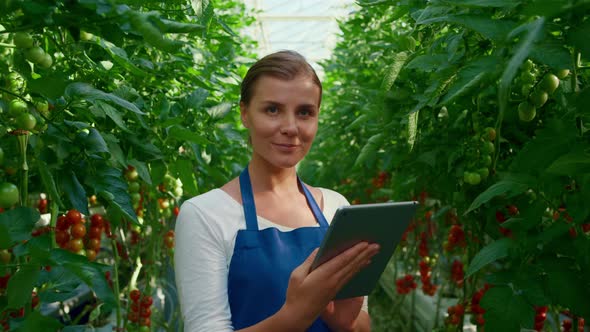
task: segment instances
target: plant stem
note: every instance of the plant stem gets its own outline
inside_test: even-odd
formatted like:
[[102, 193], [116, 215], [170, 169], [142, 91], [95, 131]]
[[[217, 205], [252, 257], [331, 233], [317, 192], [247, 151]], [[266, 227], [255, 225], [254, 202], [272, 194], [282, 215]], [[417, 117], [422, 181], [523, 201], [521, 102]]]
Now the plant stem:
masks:
[[17, 134], [18, 147], [20, 160], [20, 203], [19, 201], [20, 206], [26, 206], [28, 201], [28, 167], [26, 153], [27, 155], [27, 149], [29, 134], [26, 130]]
[[119, 259], [116, 241], [113, 237], [111, 240], [111, 245], [114, 258], [114, 262], [113, 266], [114, 270], [113, 272], [114, 276], [113, 275], [114, 281], [113, 285], [114, 287], [114, 292], [117, 299], [116, 304], [116, 310], [117, 322], [116, 327], [118, 331], [121, 325], [121, 310], [120, 295], [120, 291], [118, 273], [118, 265]]
[[[50, 216], [51, 214], [50, 225], [52, 230], [55, 230], [58, 212], [58, 205], [55, 199], [51, 199], [50, 202]], [[55, 231], [50, 231], [51, 237], [51, 247], [52, 249], [57, 247], [57, 245], [55, 237]]]

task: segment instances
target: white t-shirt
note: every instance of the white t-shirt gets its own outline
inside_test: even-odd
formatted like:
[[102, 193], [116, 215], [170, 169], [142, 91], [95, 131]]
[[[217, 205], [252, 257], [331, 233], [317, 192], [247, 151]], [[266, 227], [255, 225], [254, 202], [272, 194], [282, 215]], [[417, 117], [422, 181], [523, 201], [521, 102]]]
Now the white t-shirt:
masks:
[[[176, 283], [186, 332], [205, 331], [210, 332], [233, 331], [227, 289], [229, 268], [238, 231], [246, 228], [243, 206], [221, 189], [215, 189], [190, 199], [183, 203], [176, 221], [175, 236], [175, 261]], [[319, 188], [322, 192], [324, 205], [323, 212], [326, 220], [330, 223], [338, 207], [350, 204], [342, 195], [329, 189]], [[293, 229], [276, 224], [258, 215], [258, 229], [274, 227], [282, 231], [289, 231]], [[367, 312], [367, 297], [362, 308]]]

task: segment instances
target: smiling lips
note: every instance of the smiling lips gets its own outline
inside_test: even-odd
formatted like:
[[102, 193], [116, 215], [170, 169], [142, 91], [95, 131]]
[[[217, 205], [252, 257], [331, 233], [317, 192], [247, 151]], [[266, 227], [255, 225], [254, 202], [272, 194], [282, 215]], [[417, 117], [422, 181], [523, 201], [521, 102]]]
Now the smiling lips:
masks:
[[275, 143], [273, 143], [273, 145], [281, 150], [286, 151], [292, 151], [296, 149], [299, 145], [295, 144], [276, 143]]

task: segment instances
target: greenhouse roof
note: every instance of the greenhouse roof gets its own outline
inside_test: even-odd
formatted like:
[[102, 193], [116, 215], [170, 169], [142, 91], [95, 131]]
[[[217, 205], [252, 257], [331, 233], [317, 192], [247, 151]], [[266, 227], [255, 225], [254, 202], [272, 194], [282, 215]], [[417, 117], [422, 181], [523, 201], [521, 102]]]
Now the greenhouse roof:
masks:
[[254, 10], [257, 21], [247, 33], [255, 39], [259, 45], [257, 52], [261, 56], [280, 50], [287, 49], [295, 50], [305, 56], [318, 72], [318, 75], [323, 76], [323, 70], [318, 64], [321, 60], [329, 58], [336, 43], [339, 30], [337, 20], [345, 17], [355, 8], [354, 0], [325, 0], [321, 1], [303, 0], [245, 0], [246, 6], [250, 9]]

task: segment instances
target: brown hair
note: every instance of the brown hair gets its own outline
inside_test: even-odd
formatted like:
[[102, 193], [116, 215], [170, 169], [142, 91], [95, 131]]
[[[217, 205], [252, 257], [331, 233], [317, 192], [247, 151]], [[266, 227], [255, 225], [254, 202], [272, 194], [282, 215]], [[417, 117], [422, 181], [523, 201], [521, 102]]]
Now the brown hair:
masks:
[[248, 71], [241, 84], [241, 98], [240, 102], [248, 105], [252, 97], [256, 82], [259, 78], [266, 75], [286, 80], [291, 80], [300, 75], [308, 75], [320, 89], [320, 98], [319, 103], [321, 103], [322, 87], [321, 83], [315, 71], [302, 55], [294, 51], [286, 50], [270, 54], [257, 61]]

